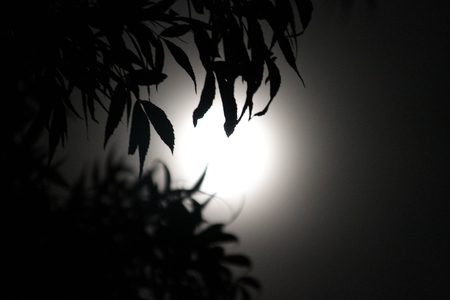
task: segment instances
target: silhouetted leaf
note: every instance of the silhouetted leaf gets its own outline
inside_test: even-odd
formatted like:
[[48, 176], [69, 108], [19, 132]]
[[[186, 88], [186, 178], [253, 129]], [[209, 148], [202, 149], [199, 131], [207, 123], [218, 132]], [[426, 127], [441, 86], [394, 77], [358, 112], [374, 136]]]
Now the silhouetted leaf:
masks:
[[251, 267], [251, 262], [248, 257], [247, 257], [243, 255], [228, 255], [223, 258], [223, 260], [227, 263], [243, 267]]
[[172, 26], [162, 31], [160, 35], [166, 37], [178, 37], [183, 35], [187, 33], [187, 32], [191, 30], [191, 26], [189, 25], [181, 25], [177, 24], [177, 25]]
[[248, 1], [245, 8], [245, 13], [254, 17], [258, 19], [266, 19], [270, 17], [273, 13], [275, 9], [273, 3], [269, 0], [251, 0], [253, 1]]
[[270, 81], [270, 99], [268, 103], [265, 108], [261, 111], [255, 114], [255, 116], [262, 116], [267, 112], [270, 105], [277, 93], [281, 84], [281, 78], [279, 70], [275, 63], [275, 57], [270, 58], [266, 59], [266, 62], [268, 69], [269, 74], [265, 82]]
[[197, 236], [203, 243], [210, 244], [216, 243], [231, 242], [236, 242], [238, 241], [237, 237], [231, 234], [225, 233], [221, 230], [223, 230], [223, 224], [215, 224], [210, 226], [203, 231], [198, 234]]
[[169, 147], [173, 154], [175, 138], [172, 124], [167, 117], [164, 111], [149, 101], [140, 101], [140, 102], [144, 108], [147, 115], [156, 131], [165, 144]]
[[199, 52], [201, 62], [207, 72], [212, 71], [212, 59], [219, 56], [217, 46], [213, 43], [206, 30], [202, 28], [195, 27], [193, 31], [194, 33], [194, 41]]
[[192, 3], [196, 12], [200, 14], [203, 14], [204, 12], [204, 7], [203, 0], [191, 0]]
[[193, 186], [192, 188], [187, 191], [187, 196], [189, 197], [193, 194], [199, 191], [202, 184], [206, 175], [207, 169], [207, 167], [206, 167], [201, 176]]
[[206, 75], [205, 81], [200, 100], [199, 104], [193, 113], [193, 118], [194, 128], [197, 124], [198, 120], [202, 118], [205, 114], [212, 106], [215, 95], [216, 86], [215, 85], [215, 77], [213, 72], [208, 72]]
[[280, 33], [276, 35], [276, 37], [278, 44], [279, 45], [286, 60], [291, 67], [296, 73], [299, 77], [304, 85], [304, 82], [297, 68], [294, 55], [290, 44], [287, 37], [282, 33]]
[[197, 87], [195, 75], [188, 57], [184, 51], [182, 49], [171, 42], [166, 40], [164, 40], [169, 50], [178, 64], [186, 71], [193, 81], [194, 83], [195, 88], [195, 92], [197, 92]]
[[146, 17], [150, 20], [155, 19], [159, 19], [160, 16], [170, 8], [172, 7], [172, 5], [177, 1], [175, 0], [163, 0], [156, 3], [152, 6], [151, 6], [149, 10], [149, 14]]
[[127, 99], [130, 96], [123, 83], [118, 83], [116, 87], [112, 96], [105, 130], [104, 143], [104, 149], [110, 137], [118, 125], [120, 121], [124, 111]]
[[145, 69], [138, 69], [140, 70], [135, 70], [127, 74], [125, 77], [130, 85], [141, 85], [145, 86], [150, 85], [156, 85], [160, 83], [167, 78], [167, 75], [163, 73], [157, 71]]
[[312, 15], [313, 9], [313, 5], [311, 1], [312, 0], [295, 0], [296, 4], [303, 28], [303, 31], [307, 28], [310, 22]]
[[150, 129], [149, 122], [147, 116], [141, 106], [142, 101], [136, 101], [133, 110], [131, 127], [129, 143], [128, 154], [133, 155], [139, 147], [139, 162], [140, 160], [139, 169], [139, 178], [142, 174], [143, 166], [147, 152], [150, 142]]
[[163, 69], [165, 56], [163, 46], [161, 40], [158, 38], [153, 41], [153, 44], [155, 48], [155, 71], [162, 73]]
[[154, 69], [155, 67], [153, 57], [153, 52], [150, 43], [150, 41], [155, 39], [154, 35], [153, 37], [153, 32], [145, 25], [141, 23], [136, 23], [138, 24], [134, 24], [129, 28], [132, 33], [135, 37], [139, 45], [141, 51], [151, 68]]
[[214, 68], [219, 86], [222, 102], [225, 119], [224, 129], [228, 137], [234, 132], [235, 127], [237, 124], [237, 106], [236, 101], [234, 97], [234, 84], [235, 78], [233, 74], [230, 74], [230, 70], [225, 62], [215, 62]]
[[247, 87], [246, 100], [240, 116], [238, 120], [239, 122], [244, 115], [247, 109], [249, 109], [249, 120], [252, 116], [253, 104], [253, 97], [256, 92], [259, 88], [261, 84], [264, 71], [264, 58], [269, 55], [269, 50], [264, 42], [264, 38], [261, 27], [258, 21], [251, 17], [247, 17], [248, 27], [248, 39], [249, 47], [251, 51], [251, 58], [250, 67], [246, 72], [245, 76], [247, 83]]

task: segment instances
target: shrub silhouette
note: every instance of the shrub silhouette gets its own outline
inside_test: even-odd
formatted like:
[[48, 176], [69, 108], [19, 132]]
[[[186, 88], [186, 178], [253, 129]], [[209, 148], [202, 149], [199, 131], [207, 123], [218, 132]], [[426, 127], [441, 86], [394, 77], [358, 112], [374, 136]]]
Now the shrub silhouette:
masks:
[[[22, 191], [9, 194], [9, 199], [15, 208], [6, 210], [10, 217], [8, 225], [9, 233], [4, 241], [9, 251], [3, 256], [8, 259], [9, 267], [3, 270], [7, 272], [9, 292], [14, 298], [23, 299], [31, 296], [49, 299], [241, 299], [250, 299], [252, 294], [260, 290], [259, 282], [247, 274], [251, 267], [251, 260], [243, 254], [227, 254], [222, 244], [238, 241], [236, 236], [224, 232], [224, 224], [208, 224], [203, 220], [202, 210], [213, 197], [202, 203], [196, 201], [206, 171], [191, 189], [171, 189], [170, 172], [165, 165], [160, 164], [165, 176], [165, 186], [158, 186], [154, 180], [155, 168], [148, 171], [140, 178], [136, 178], [123, 161], [113, 159], [110, 155], [103, 173], [96, 164], [90, 177], [83, 174], [74, 186], [68, 187], [56, 171], [41, 172], [39, 179], [43, 184], [37, 184], [31, 180], [37, 171], [29, 172], [30, 178], [19, 182]], [[57, 195], [46, 185], [54, 185], [59, 181], [66, 191]], [[44, 162], [43, 169], [47, 168]]]

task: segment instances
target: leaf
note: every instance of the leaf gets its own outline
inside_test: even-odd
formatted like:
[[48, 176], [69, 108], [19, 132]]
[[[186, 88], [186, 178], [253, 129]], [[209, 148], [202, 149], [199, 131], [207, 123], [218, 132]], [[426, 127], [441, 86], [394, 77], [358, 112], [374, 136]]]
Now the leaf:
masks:
[[307, 28], [310, 22], [312, 15], [313, 9], [313, 5], [311, 1], [312, 0], [295, 0], [298, 11], [302, 25], [303, 29], [303, 32]]
[[130, 96], [126, 88], [124, 83], [120, 82], [117, 85], [111, 98], [111, 101], [108, 113], [108, 116], [106, 124], [104, 140], [104, 149], [108, 141], [114, 131], [118, 125], [120, 121], [124, 111], [127, 100]]
[[146, 69], [141, 69], [137, 70], [134, 70], [126, 75], [125, 77], [128, 82], [131, 86], [136, 85], [146, 86], [151, 85], [156, 85], [160, 83], [166, 79], [167, 75], [163, 73], [157, 71]]
[[136, 101], [133, 109], [130, 136], [129, 143], [128, 154], [133, 155], [139, 147], [139, 162], [140, 160], [139, 169], [139, 177], [141, 177], [146, 154], [149, 147], [150, 141], [150, 129], [149, 122], [147, 116], [141, 106], [141, 101]]
[[274, 10], [274, 6], [272, 2], [269, 1], [271, 0], [252, 0], [247, 3], [245, 7], [246, 13], [246, 14], [254, 17], [258, 19], [266, 19], [273, 14]]
[[170, 27], [164, 30], [160, 33], [161, 36], [168, 37], [177, 37], [181, 36], [185, 34], [191, 30], [191, 26], [189, 25], [177, 24], [175, 25]]
[[211, 107], [213, 103], [213, 101], [215, 97], [215, 92], [216, 88], [215, 83], [215, 77], [213, 72], [208, 72], [206, 75], [205, 81], [200, 100], [199, 104], [193, 113], [193, 118], [194, 128], [197, 124], [199, 118], [200, 120]]
[[175, 138], [174, 134], [173, 127], [170, 121], [163, 110], [155, 105], [149, 101], [140, 101], [140, 102], [144, 108], [147, 115], [156, 131], [165, 144], [169, 147], [173, 154]]
[[268, 103], [265, 108], [261, 111], [255, 114], [254, 116], [262, 116], [267, 112], [270, 105], [277, 93], [281, 84], [281, 77], [280, 72], [278, 68], [275, 63], [275, 57], [271, 57], [273, 58], [266, 59], [266, 62], [268, 69], [269, 74], [267, 80], [270, 81], [270, 99]]
[[221, 242], [236, 242], [238, 241], [237, 237], [231, 234], [225, 233], [221, 230], [223, 230], [223, 224], [215, 224], [210, 226], [200, 233], [199, 233], [197, 237], [202, 241], [207, 244], [211, 244]]
[[184, 51], [182, 49], [171, 42], [166, 40], [164, 40], [169, 50], [176, 61], [188, 74], [191, 78], [193, 80], [195, 88], [195, 92], [197, 92], [197, 87], [195, 75], [192, 67], [188, 57]]
[[212, 59], [219, 56], [217, 46], [213, 43], [206, 30], [202, 28], [195, 27], [193, 31], [194, 33], [194, 41], [199, 52], [200, 59], [204, 68], [208, 71], [212, 69]]
[[203, 7], [204, 9], [203, 1], [201, 0], [191, 0], [193, 5], [196, 12], [200, 14], [203, 14], [204, 10]]
[[234, 132], [235, 127], [237, 124], [237, 106], [236, 101], [234, 97], [234, 84], [235, 78], [233, 74], [230, 74], [231, 72], [226, 63], [227, 62], [215, 62], [215, 70], [222, 100], [223, 109], [225, 118], [224, 128], [228, 137]]
[[153, 41], [153, 44], [155, 48], [155, 71], [162, 73], [163, 69], [165, 56], [163, 46], [160, 39], [158, 38]]
[[223, 258], [223, 260], [227, 263], [243, 267], [251, 267], [251, 262], [249, 258], [243, 255], [228, 255]]
[[150, 45], [150, 40], [155, 40], [153, 33], [148, 27], [141, 23], [135, 23], [130, 25], [129, 29], [132, 34], [133, 34], [137, 41], [141, 51], [151, 68], [153, 69], [155, 68], [153, 58], [153, 53], [152, 49]]
[[176, 1], [177, 0], [164, 0], [157, 2], [157, 3], [150, 7], [149, 12], [148, 19], [151, 20], [156, 18], [161, 15], [171, 7]]

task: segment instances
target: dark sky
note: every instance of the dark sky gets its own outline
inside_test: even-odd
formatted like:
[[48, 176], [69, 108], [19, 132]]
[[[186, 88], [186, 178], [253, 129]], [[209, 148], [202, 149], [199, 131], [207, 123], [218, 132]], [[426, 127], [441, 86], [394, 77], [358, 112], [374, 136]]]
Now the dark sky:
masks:
[[[444, 259], [450, 251], [447, 242], [449, 234], [449, 195], [446, 178], [449, 168], [448, 151], [444, 141], [449, 137], [450, 59], [449, 1], [421, 1], [379, 0], [376, 10], [369, 11], [362, 1], [354, 1], [353, 10], [344, 10], [336, 1], [316, 0], [311, 25], [300, 40], [298, 67], [307, 85], [304, 89], [294, 72], [284, 65], [281, 89], [268, 114], [257, 121], [263, 124], [274, 150], [269, 172], [262, 177], [260, 185], [247, 193], [244, 208], [239, 218], [228, 227], [241, 238], [240, 245], [229, 250], [247, 253], [254, 262], [253, 274], [261, 280], [264, 289], [260, 299], [449, 299], [444, 287], [450, 281], [449, 265]], [[176, 171], [177, 151], [173, 158], [163, 144], [155, 139], [150, 152], [162, 158]], [[158, 103], [171, 117], [187, 111], [178, 104], [165, 100]], [[179, 99], [168, 81], [159, 91], [161, 99]], [[184, 103], [190, 112], [195, 108], [197, 99], [186, 75], [187, 89], [182, 96], [191, 93], [193, 101]], [[85, 136], [68, 141], [81, 152], [86, 146]], [[191, 113], [186, 113], [183, 119], [174, 121], [175, 129], [191, 123]], [[91, 128], [90, 148], [96, 142], [94, 136], [103, 134], [103, 128]], [[115, 145], [126, 154], [127, 142], [119, 139]], [[69, 158], [68, 166], [79, 165], [79, 157]], [[123, 125], [117, 134], [127, 135]], [[101, 153], [101, 137], [97, 146]]]
[[[292, 73], [286, 69], [282, 90], [266, 119], [279, 125], [277, 140], [284, 145], [273, 173], [274, 182], [266, 192], [255, 195], [233, 226], [242, 239], [242, 248], [251, 255], [255, 264], [255, 274], [261, 278], [264, 288], [262, 299], [443, 299], [449, 296], [444, 287], [450, 282], [449, 265], [444, 259], [450, 249], [447, 245], [449, 230], [448, 180], [444, 180], [449, 170], [448, 153], [445, 143], [449, 136], [450, 48], [449, 4], [445, 1], [392, 1], [378, 1], [377, 9], [370, 14], [358, 0], [351, 12], [341, 12], [339, 5], [330, 5], [333, 1], [316, 1], [311, 25], [304, 37], [300, 39], [299, 67], [306, 82], [305, 90]], [[271, 207], [255, 216], [258, 206]]]

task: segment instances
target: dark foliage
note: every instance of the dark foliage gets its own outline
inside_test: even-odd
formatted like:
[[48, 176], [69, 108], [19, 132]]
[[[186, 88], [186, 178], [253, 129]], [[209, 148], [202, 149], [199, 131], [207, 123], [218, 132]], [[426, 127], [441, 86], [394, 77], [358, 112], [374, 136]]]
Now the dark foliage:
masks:
[[[164, 112], [153, 104], [150, 98], [142, 99], [139, 87], [146, 86], [150, 94], [150, 87], [160, 85], [167, 76], [164, 72], [165, 57], [170, 54], [197, 86], [194, 70], [183, 48], [176, 44], [183, 39], [193, 40], [192, 46], [197, 48], [206, 76], [198, 107], [193, 114], [194, 125], [211, 107], [218, 87], [226, 120], [224, 127], [227, 135], [232, 134], [237, 124], [248, 110], [249, 118], [253, 116], [253, 96], [262, 83], [265, 66], [269, 72], [265, 82], [270, 82], [270, 96], [268, 105], [256, 116], [264, 115], [280, 87], [281, 79], [272, 49], [277, 44], [288, 63], [300, 77], [295, 61], [296, 38], [304, 32], [311, 18], [312, 5], [310, 0], [190, 0], [186, 1], [164, 0], [155, 2], [146, 0], [77, 0], [55, 1], [12, 0], [3, 2], [2, 38], [7, 60], [5, 69], [9, 70], [7, 82], [13, 90], [19, 84], [25, 86], [26, 93], [38, 102], [39, 107], [34, 126], [45, 126], [49, 131], [49, 156], [51, 160], [58, 143], [63, 145], [67, 135], [67, 110], [84, 119], [88, 127], [88, 120], [96, 121], [96, 111], [99, 106], [108, 112], [104, 138], [105, 147], [125, 113], [127, 124], [131, 123], [129, 147], [131, 154], [138, 150], [142, 167], [150, 142], [150, 125], [173, 152], [175, 141], [172, 125]], [[239, 77], [247, 84], [247, 91], [245, 103], [239, 114], [234, 92], [234, 83]], [[81, 101], [83, 112], [78, 114], [73, 105], [72, 101]]]
[[[54, 168], [47, 167], [42, 156], [29, 160], [34, 165], [21, 168], [4, 183], [3, 189], [7, 190], [2, 201], [2, 219], [8, 226], [3, 228], [2, 242], [4, 246], [2, 269], [6, 279], [6, 292], [14, 299], [42, 298], [47, 299], [200, 299], [249, 299], [261, 289], [259, 282], [247, 274], [251, 268], [251, 259], [241, 254], [227, 254], [222, 244], [238, 242], [237, 236], [224, 232], [224, 224], [209, 224], [204, 221], [202, 211], [213, 197], [201, 202], [195, 199], [202, 195], [200, 189], [206, 171], [191, 189], [172, 189], [169, 170], [161, 163], [137, 179], [130, 168], [109, 156], [105, 169], [94, 166], [92, 174], [80, 176], [75, 186], [69, 187]], [[164, 184], [159, 186], [153, 179], [159, 165], [165, 177]], [[67, 196], [58, 195], [49, 186], [61, 186]], [[6, 188], [15, 183], [16, 189]]]

